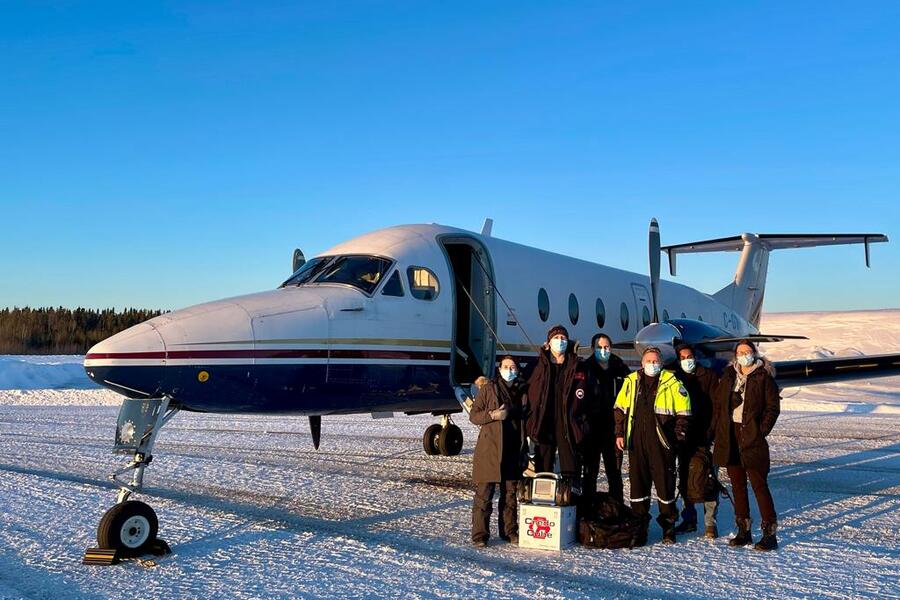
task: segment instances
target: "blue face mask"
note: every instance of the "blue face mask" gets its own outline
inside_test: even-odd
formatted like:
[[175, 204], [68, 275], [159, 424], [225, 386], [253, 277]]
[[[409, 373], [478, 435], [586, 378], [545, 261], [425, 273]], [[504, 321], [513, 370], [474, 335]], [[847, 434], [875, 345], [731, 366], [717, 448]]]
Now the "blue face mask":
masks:
[[741, 366], [748, 367], [755, 363], [755, 356], [752, 354], [748, 354], [746, 355], [742, 355], [737, 357], [737, 361]]
[[594, 354], [598, 361], [605, 362], [609, 360], [611, 353], [609, 349], [605, 348], [597, 348], [594, 350]]
[[689, 359], [685, 359], [680, 361], [681, 368], [687, 373], [693, 373], [695, 369], [696, 365], [695, 359], [691, 358]]
[[500, 370], [500, 374], [503, 379], [507, 382], [512, 382], [517, 378], [518, 372], [515, 370], [508, 370], [504, 369]]
[[567, 348], [568, 340], [563, 338], [553, 338], [550, 342], [550, 346], [554, 353], [561, 354], [565, 352]]
[[653, 362], [645, 364], [643, 368], [645, 374], [651, 377], [655, 377], [659, 375], [663, 367], [658, 363]]

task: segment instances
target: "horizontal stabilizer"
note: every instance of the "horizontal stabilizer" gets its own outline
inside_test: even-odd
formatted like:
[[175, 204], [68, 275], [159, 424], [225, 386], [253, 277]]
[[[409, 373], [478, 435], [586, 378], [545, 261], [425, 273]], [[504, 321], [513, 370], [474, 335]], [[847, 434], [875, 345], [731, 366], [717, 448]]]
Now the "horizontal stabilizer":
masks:
[[676, 255], [683, 254], [718, 252], [733, 252], [742, 251], [747, 243], [751, 241], [758, 241], [768, 250], [791, 249], [835, 245], [865, 244], [866, 265], [869, 266], [869, 244], [889, 241], [886, 235], [874, 233], [861, 233], [857, 234], [746, 234], [735, 236], [674, 245], [662, 246], [661, 250], [668, 255], [671, 276], [676, 276]]
[[788, 387], [891, 376], [900, 376], [900, 354], [887, 354], [854, 357], [783, 361], [773, 363], [776, 369], [776, 380], [781, 387]]

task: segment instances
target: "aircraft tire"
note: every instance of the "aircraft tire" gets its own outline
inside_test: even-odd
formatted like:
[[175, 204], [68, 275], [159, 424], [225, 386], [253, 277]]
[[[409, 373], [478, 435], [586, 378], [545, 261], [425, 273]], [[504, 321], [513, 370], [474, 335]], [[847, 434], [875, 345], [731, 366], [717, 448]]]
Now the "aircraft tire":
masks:
[[423, 445], [425, 453], [430, 456], [439, 454], [438, 441], [439, 436], [443, 428], [440, 424], [433, 424], [426, 429], [423, 438]]
[[157, 538], [158, 528], [158, 520], [156, 514], [150, 506], [142, 502], [136, 501], [128, 501], [115, 505], [105, 513], [99, 524], [97, 532], [97, 540], [99, 548], [113, 549], [118, 550], [122, 557], [138, 556], [146, 552]]
[[438, 448], [442, 456], [455, 456], [459, 454], [463, 445], [463, 435], [461, 429], [456, 425], [451, 423], [447, 427], [442, 429], [438, 438]]

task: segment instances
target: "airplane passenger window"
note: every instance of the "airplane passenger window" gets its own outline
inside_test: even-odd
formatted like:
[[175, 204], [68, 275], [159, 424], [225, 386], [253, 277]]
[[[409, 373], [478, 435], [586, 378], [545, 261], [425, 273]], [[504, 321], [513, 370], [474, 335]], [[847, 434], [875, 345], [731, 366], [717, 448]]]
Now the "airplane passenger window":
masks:
[[316, 279], [314, 283], [337, 283], [351, 285], [367, 293], [372, 293], [392, 264], [390, 260], [373, 256], [340, 256], [330, 263], [320, 276]]
[[548, 294], [544, 288], [540, 288], [538, 295], [538, 305], [539, 315], [542, 321], [546, 322], [548, 320], [550, 311], [550, 306]]
[[438, 279], [432, 271], [423, 267], [409, 267], [407, 271], [410, 290], [411, 294], [416, 298], [422, 300], [433, 300], [438, 296], [439, 290], [439, 286]]
[[576, 325], [578, 321], [579, 317], [579, 307], [577, 297], [572, 293], [570, 293], [568, 301], [569, 317], [572, 325]]
[[651, 320], [651, 316], [649, 310], [647, 306], [644, 306], [642, 310], [642, 318], [643, 326], [646, 326], [650, 324]]
[[628, 308], [626, 303], [622, 302], [620, 308], [620, 321], [623, 332], [628, 330], [630, 318]]
[[320, 273], [326, 267], [333, 257], [319, 257], [313, 258], [304, 263], [289, 279], [282, 284], [282, 287], [293, 285], [301, 285], [310, 281]]
[[605, 324], [605, 319], [606, 317], [604, 304], [601, 298], [597, 298], [596, 303], [596, 314], [597, 326], [602, 329]]
[[399, 270], [395, 270], [386, 282], [381, 294], [387, 296], [403, 297], [404, 293], [401, 279], [399, 274]]

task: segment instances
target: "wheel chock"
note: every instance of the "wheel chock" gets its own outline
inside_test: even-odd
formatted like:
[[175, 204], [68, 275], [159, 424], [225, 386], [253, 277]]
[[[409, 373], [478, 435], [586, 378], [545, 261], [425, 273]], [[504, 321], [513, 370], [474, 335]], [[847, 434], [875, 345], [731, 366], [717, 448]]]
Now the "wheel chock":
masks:
[[83, 565], [90, 565], [109, 566], [117, 564], [121, 561], [118, 550], [114, 549], [100, 548], [88, 548], [85, 552], [82, 562]]

